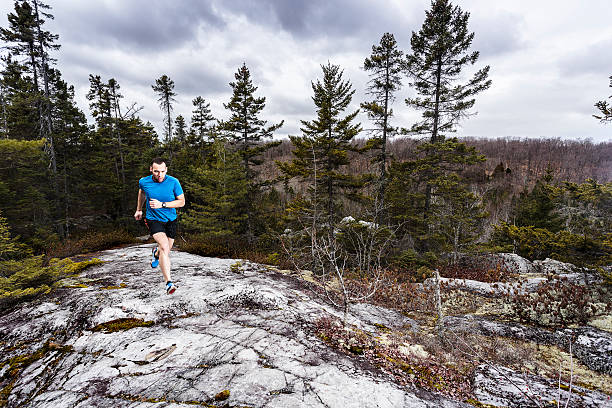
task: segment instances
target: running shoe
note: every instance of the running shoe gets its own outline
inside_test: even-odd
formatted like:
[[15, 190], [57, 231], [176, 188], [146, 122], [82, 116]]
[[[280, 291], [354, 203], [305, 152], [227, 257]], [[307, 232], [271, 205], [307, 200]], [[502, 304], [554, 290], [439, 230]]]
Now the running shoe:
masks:
[[152, 251], [152, 254], [151, 267], [154, 268], [158, 267], [159, 263], [158, 247], [154, 247]]
[[171, 294], [170, 295], [174, 293], [176, 289], [176, 287], [170, 280], [167, 284], [166, 288], [167, 294]]

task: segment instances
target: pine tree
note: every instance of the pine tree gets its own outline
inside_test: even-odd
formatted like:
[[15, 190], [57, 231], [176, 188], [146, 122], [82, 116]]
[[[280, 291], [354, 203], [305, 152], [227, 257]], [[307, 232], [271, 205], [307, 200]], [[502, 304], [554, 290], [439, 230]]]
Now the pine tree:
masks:
[[424, 201], [421, 211], [423, 223], [417, 235], [422, 237], [423, 250], [433, 250], [435, 243], [432, 233], [435, 222], [433, 200], [437, 197], [444, 202], [444, 191], [451, 191], [440, 187], [451, 180], [454, 165], [460, 163], [464, 165], [473, 164], [484, 159], [454, 139], [445, 140], [447, 132], [453, 132], [461, 119], [469, 116], [469, 111], [475, 104], [474, 95], [490, 87], [491, 82], [488, 78], [489, 66], [479, 69], [467, 82], [461, 83], [461, 73], [465, 67], [476, 63], [480, 53], [468, 51], [475, 35], [468, 30], [469, 13], [463, 11], [457, 6], [453, 6], [449, 0], [432, 0], [430, 10], [426, 11], [426, 18], [418, 33], [413, 32], [411, 39], [411, 52], [406, 59], [406, 72], [411, 81], [410, 85], [415, 89], [418, 96], [406, 99], [407, 105], [423, 112], [422, 119], [405, 132], [413, 134], [423, 134], [428, 136], [429, 142], [420, 146], [420, 152], [426, 157], [421, 157], [414, 161], [417, 171], [414, 175], [419, 182]]
[[14, 56], [21, 56], [28, 62], [23, 65], [31, 75], [31, 79], [34, 86], [32, 92], [35, 97], [36, 105], [39, 114], [38, 121], [38, 138], [42, 138], [43, 135], [41, 102], [39, 92], [39, 73], [40, 65], [38, 60], [39, 52], [36, 46], [36, 32], [35, 34], [36, 20], [33, 11], [29, 3], [25, 1], [21, 3], [15, 1], [15, 13], [8, 13], [9, 28], [0, 28], [0, 40], [11, 45], [7, 46], [9, 53]]
[[155, 85], [152, 85], [152, 90], [156, 92], [159, 97], [158, 101], [162, 110], [165, 115], [166, 123], [166, 127], [165, 132], [166, 136], [165, 141], [167, 142], [171, 140], [172, 134], [172, 125], [171, 112], [173, 108], [172, 104], [177, 101], [173, 98], [177, 95], [174, 91], [174, 82], [165, 74], [156, 80]]
[[219, 128], [226, 132], [231, 143], [235, 146], [241, 157], [244, 175], [249, 184], [247, 197], [244, 204], [247, 217], [247, 227], [246, 232], [248, 241], [252, 241], [254, 234], [254, 224], [256, 216], [253, 205], [264, 183], [257, 179], [258, 174], [257, 167], [263, 163], [262, 154], [269, 149], [280, 144], [280, 142], [270, 142], [264, 143], [264, 140], [272, 137], [274, 132], [283, 125], [283, 121], [275, 125], [267, 126], [267, 121], [260, 119], [259, 115], [265, 107], [266, 97], [255, 97], [254, 93], [259, 89], [253, 85], [248, 67], [244, 63], [235, 74], [235, 82], [230, 83], [233, 93], [229, 102], [223, 106], [232, 113], [227, 121], [219, 122]]
[[380, 164], [379, 183], [378, 193], [380, 205], [384, 210], [384, 196], [386, 188], [386, 175], [388, 160], [388, 154], [386, 149], [387, 141], [397, 133], [397, 128], [390, 125], [390, 118], [394, 115], [391, 106], [394, 100], [394, 93], [401, 88], [401, 75], [403, 68], [403, 52], [397, 48], [397, 43], [392, 33], [385, 33], [382, 37], [379, 45], [372, 46], [372, 53], [364, 62], [364, 69], [370, 72], [370, 79], [368, 85], [368, 94], [375, 98], [371, 101], [362, 103], [361, 107], [367, 112], [369, 118], [373, 121], [375, 126], [372, 130], [373, 137], [368, 141], [371, 148], [379, 149], [378, 153], [373, 161]]
[[294, 147], [293, 153], [295, 157], [292, 161], [284, 163], [276, 162], [280, 170], [287, 178], [298, 177], [310, 185], [311, 205], [322, 210], [324, 214], [323, 219], [333, 225], [336, 219], [342, 193], [354, 194], [356, 189], [362, 185], [359, 179], [346, 173], [343, 167], [349, 164], [349, 152], [355, 150], [351, 142], [361, 130], [361, 124], [352, 124], [359, 111], [355, 111], [344, 117], [340, 117], [350, 105], [354, 91], [350, 82], [342, 79], [343, 72], [338, 65], [327, 64], [321, 66], [323, 73], [323, 79], [311, 84], [314, 94], [312, 98], [316, 108], [317, 118], [311, 121], [301, 121], [303, 137], [289, 136]]
[[430, 10], [426, 12], [426, 18], [420, 31], [412, 34], [411, 43], [412, 53], [406, 58], [406, 73], [413, 81], [410, 85], [415, 88], [418, 97], [405, 99], [407, 105], [423, 112], [423, 120], [412, 126], [410, 132], [414, 134], [429, 134], [431, 143], [436, 143], [444, 133], [453, 131], [460, 119], [468, 116], [468, 110], [475, 105], [474, 95], [490, 87], [491, 83], [488, 79], [489, 65], [476, 72], [470, 80], [463, 84], [459, 83], [461, 71], [465, 66], [475, 64], [479, 56], [479, 51], [468, 52], [475, 34], [468, 31], [469, 12], [462, 12], [458, 6], [453, 6], [449, 0], [432, 0]]
[[[597, 119], [599, 119], [601, 123], [607, 123], [612, 122], [612, 104], [609, 104], [606, 100], [596, 102], [595, 107], [602, 113], [597, 115], [592, 115]], [[612, 76], [610, 76], [610, 86], [612, 89]], [[612, 96], [608, 97], [612, 99]]]

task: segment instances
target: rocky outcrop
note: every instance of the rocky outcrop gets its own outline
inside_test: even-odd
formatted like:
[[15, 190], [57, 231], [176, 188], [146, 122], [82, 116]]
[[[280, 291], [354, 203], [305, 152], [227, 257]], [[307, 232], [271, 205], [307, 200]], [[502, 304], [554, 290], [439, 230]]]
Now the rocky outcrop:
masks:
[[[216, 407], [463, 407], [468, 405], [421, 391], [417, 393], [398, 385], [388, 376], [357, 357], [351, 358], [330, 348], [312, 332], [313, 322], [325, 314], [341, 314], [320, 301], [303, 286], [304, 282], [254, 264], [202, 257], [178, 252], [172, 254], [174, 277], [179, 289], [171, 297], [165, 294], [160, 273], [149, 268], [150, 245], [134, 247], [104, 252], [100, 258], [107, 263], [85, 271], [79, 281], [65, 281], [65, 287], [38, 301], [24, 305], [0, 317], [2, 361], [1, 374], [8, 407], [186, 407], [196, 405]], [[357, 305], [350, 322], [371, 331], [378, 326], [412, 325], [409, 319], [384, 309], [365, 305]]]
[[609, 406], [610, 401], [608, 396], [599, 392], [585, 389], [576, 385], [563, 383], [559, 385], [555, 380], [547, 379], [534, 375], [515, 372], [505, 367], [498, 366], [480, 365], [476, 371], [474, 382], [475, 386], [474, 392], [475, 396], [480, 403], [498, 407], [514, 407], [518, 408], [556, 406], [582, 408], [599, 408]]
[[475, 333], [487, 336], [495, 336], [512, 338], [525, 341], [529, 341], [540, 344], [557, 346], [566, 352], [570, 352], [570, 341], [572, 354], [588, 368], [601, 373], [612, 375], [612, 333], [589, 327], [570, 328], [557, 330], [549, 330], [509, 323], [491, 321], [481, 317], [467, 316], [449, 316], [444, 318], [444, 327], [455, 332]]

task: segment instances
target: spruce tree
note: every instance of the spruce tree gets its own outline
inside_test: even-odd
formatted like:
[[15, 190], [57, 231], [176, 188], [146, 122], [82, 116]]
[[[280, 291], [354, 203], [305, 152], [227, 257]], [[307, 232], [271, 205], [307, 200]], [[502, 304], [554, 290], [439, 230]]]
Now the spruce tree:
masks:
[[353, 122], [359, 111], [357, 110], [343, 117], [341, 116], [351, 103], [354, 91], [349, 80], [343, 80], [343, 72], [338, 65], [329, 64], [321, 66], [323, 73], [323, 79], [311, 84], [314, 95], [312, 99], [316, 108], [317, 118], [311, 121], [302, 121], [302, 136], [289, 136], [294, 147], [293, 153], [295, 157], [292, 161], [283, 163], [277, 162], [280, 170], [287, 178], [298, 177], [309, 184], [312, 207], [321, 208], [323, 219], [331, 225], [336, 221], [343, 194], [354, 195], [361, 182], [357, 177], [347, 174], [344, 167], [349, 164], [349, 152], [356, 150], [350, 143], [361, 130], [361, 125]]
[[[475, 202], [477, 198], [470, 194], [467, 186], [461, 177], [461, 172], [468, 166], [485, 161], [484, 156], [479, 154], [474, 147], [470, 147], [453, 137], [437, 143], [424, 143], [418, 146], [413, 159], [402, 162], [392, 162], [389, 173], [390, 182], [386, 199], [390, 206], [390, 216], [401, 226], [399, 233], [407, 237], [406, 241], [411, 242], [414, 250], [421, 253], [430, 252], [439, 253], [448, 248], [448, 233], [443, 230], [455, 221], [456, 213], [461, 211], [463, 215], [474, 217], [474, 223], [462, 218], [466, 238], [471, 234], [467, 232], [481, 217], [482, 212], [477, 205], [474, 211], [464, 211], [453, 201], [460, 200]], [[445, 233], [446, 237], [439, 235]]]
[[253, 96], [258, 88], [253, 85], [249, 69], [244, 63], [235, 74], [235, 82], [230, 82], [233, 93], [229, 102], [223, 106], [232, 113], [228, 120], [219, 123], [219, 128], [226, 133], [230, 141], [240, 154], [245, 179], [249, 181], [248, 193], [244, 203], [244, 208], [247, 215], [247, 225], [246, 234], [249, 241], [253, 239], [255, 222], [254, 203], [265, 182], [258, 180], [258, 171], [257, 167], [263, 163], [262, 154], [269, 149], [280, 144], [280, 142], [270, 142], [264, 143], [265, 139], [272, 138], [273, 132], [277, 130], [283, 125], [284, 121], [267, 127], [267, 122], [259, 117], [265, 106], [266, 98]]
[[205, 139], [214, 126], [211, 123], [215, 121], [215, 117], [211, 114], [210, 105], [205, 99], [200, 96], [198, 96], [191, 101], [194, 107], [192, 113], [190, 127], [190, 133], [194, 136], [194, 140], [189, 145], [201, 144]]
[[166, 136], [165, 141], [167, 142], [171, 140], [172, 134], [172, 125], [171, 112], [173, 109], [173, 103], [177, 101], [173, 98], [177, 95], [174, 91], [174, 81], [164, 74], [160, 78], [156, 79], [155, 85], [152, 85], [152, 89], [156, 92], [159, 97], [158, 100], [161, 109], [165, 116], [166, 124], [165, 132]]
[[9, 55], [1, 59], [5, 66], [1, 73], [0, 86], [3, 91], [3, 104], [2, 108], [4, 136], [8, 138], [23, 140], [33, 140], [39, 138], [39, 118], [37, 106], [37, 98], [32, 80], [24, 74], [27, 72], [25, 66], [17, 62]]
[[89, 208], [89, 201], [87, 192], [82, 183], [82, 175], [88, 171], [87, 158], [90, 153], [82, 151], [82, 143], [89, 131], [85, 115], [78, 107], [75, 100], [74, 87], [67, 84], [62, 78], [59, 70], [49, 70], [49, 83], [51, 99], [50, 104], [52, 108], [51, 114], [57, 149], [57, 165], [61, 207], [57, 209], [64, 224], [64, 230], [66, 237], [70, 235], [70, 226], [68, 222], [68, 218], [80, 213]]
[[174, 135], [177, 142], [180, 146], [182, 146], [186, 143], [187, 137], [187, 128], [185, 120], [183, 116], [182, 115], [178, 115], [175, 120], [175, 131]]
[[[53, 19], [52, 15], [47, 10], [51, 8], [38, 0], [28, 0], [30, 1], [15, 2], [15, 13], [8, 13], [9, 28], [0, 28], [0, 39], [9, 44], [8, 49], [12, 55], [26, 57], [28, 71], [34, 84], [33, 95], [38, 113], [38, 136], [46, 139], [45, 150], [49, 157], [52, 171], [56, 174], [56, 154], [52, 126], [49, 87], [49, 74], [50, 66], [56, 61], [47, 53], [51, 50], [57, 50], [60, 46], [56, 42], [59, 36], [41, 28], [45, 22], [44, 18]], [[43, 84], [41, 96], [39, 81], [42, 77]]]
[[386, 187], [386, 174], [388, 162], [388, 154], [386, 149], [387, 141], [397, 133], [397, 128], [390, 125], [390, 119], [393, 115], [392, 104], [395, 98], [393, 94], [401, 88], [401, 74], [403, 70], [403, 52], [397, 48], [397, 43], [392, 33], [385, 33], [382, 37], [379, 45], [372, 46], [372, 53], [364, 62], [364, 69], [369, 72], [370, 78], [367, 90], [368, 94], [374, 98], [370, 101], [362, 103], [361, 107], [367, 112], [368, 116], [374, 123], [374, 127], [371, 131], [373, 136], [368, 142], [371, 148], [377, 149], [379, 152], [373, 160], [380, 165], [378, 194], [380, 203], [380, 207], [384, 209], [384, 195]]
[[245, 233], [244, 226], [247, 214], [242, 210], [248, 191], [248, 181], [245, 177], [241, 158], [239, 153], [227, 149], [222, 139], [217, 139], [211, 147], [211, 155], [205, 163], [199, 166], [191, 166], [191, 177], [187, 179], [185, 183], [190, 196], [190, 208], [181, 220], [186, 229], [197, 233], [218, 236], [228, 236]]

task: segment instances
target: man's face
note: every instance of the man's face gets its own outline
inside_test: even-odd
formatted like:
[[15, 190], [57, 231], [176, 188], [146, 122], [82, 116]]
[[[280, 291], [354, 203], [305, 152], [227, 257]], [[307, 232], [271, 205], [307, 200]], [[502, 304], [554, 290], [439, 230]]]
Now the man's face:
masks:
[[166, 176], [167, 168], [165, 163], [159, 164], [153, 163], [150, 169], [154, 181], [158, 182], [162, 182]]

